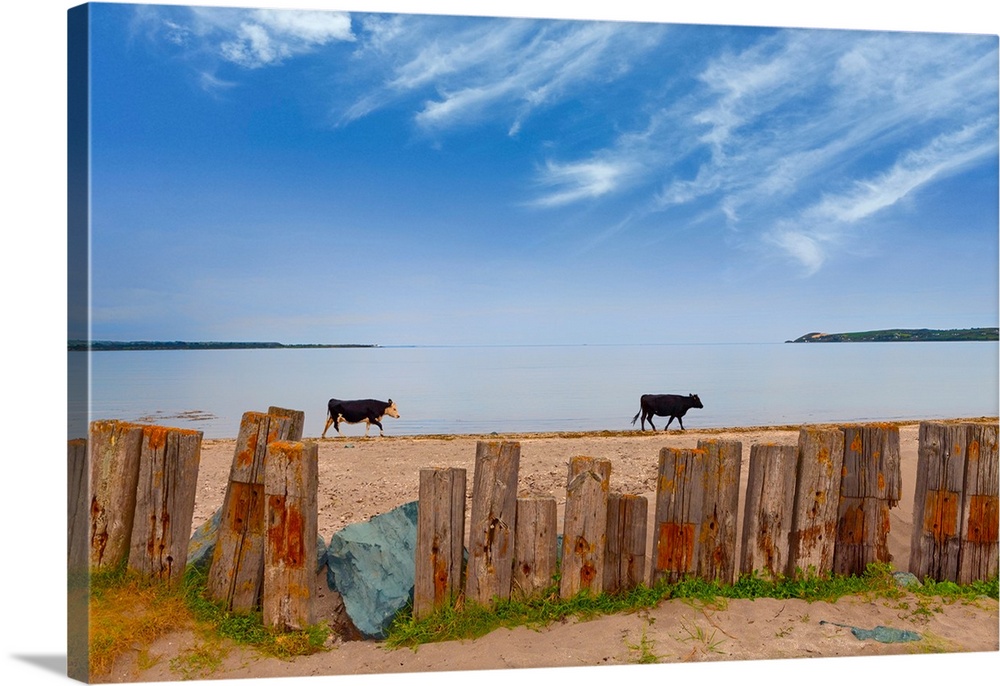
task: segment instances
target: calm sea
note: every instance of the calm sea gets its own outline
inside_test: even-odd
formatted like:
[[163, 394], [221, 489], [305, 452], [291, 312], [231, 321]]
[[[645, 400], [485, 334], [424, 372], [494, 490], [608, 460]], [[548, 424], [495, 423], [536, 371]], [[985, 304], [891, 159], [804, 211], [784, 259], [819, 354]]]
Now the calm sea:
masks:
[[[141, 421], [204, 431], [204, 438], [235, 437], [243, 413], [278, 406], [306, 412], [305, 437], [317, 437], [322, 432], [328, 398], [396, 400], [401, 417], [384, 419], [386, 435], [631, 429], [641, 393], [699, 393], [705, 408], [690, 410], [684, 419], [686, 428], [989, 416], [998, 415], [998, 346], [996, 342], [924, 343], [759, 344], [462, 347], [410, 347], [180, 351], [110, 351], [91, 353], [91, 402], [69, 405], [69, 426], [77, 428], [96, 418]], [[342, 429], [347, 436], [363, 436], [363, 424]]]

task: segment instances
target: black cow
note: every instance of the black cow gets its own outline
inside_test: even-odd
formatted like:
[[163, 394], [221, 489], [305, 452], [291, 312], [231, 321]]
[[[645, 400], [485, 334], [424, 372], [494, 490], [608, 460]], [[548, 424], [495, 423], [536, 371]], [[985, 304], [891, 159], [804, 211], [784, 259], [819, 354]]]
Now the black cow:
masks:
[[365, 437], [368, 437], [369, 429], [371, 424], [378, 426], [381, 436], [383, 427], [380, 420], [386, 415], [396, 418], [400, 416], [395, 404], [392, 400], [382, 401], [372, 399], [358, 400], [346, 400], [330, 399], [328, 403], [328, 412], [326, 424], [320, 438], [325, 438], [326, 432], [332, 423], [340, 436], [344, 436], [340, 430], [340, 422], [353, 423], [366, 422]]
[[652, 416], [670, 416], [664, 431], [666, 431], [673, 419], [677, 417], [681, 430], [685, 429], [681, 419], [690, 408], [704, 408], [697, 394], [691, 394], [687, 396], [667, 394], [643, 394], [640, 399], [640, 411], [632, 420], [632, 425], [642, 417], [640, 424], [642, 430], [644, 430], [644, 423], [648, 420], [652, 429], [656, 430], [652, 420]]

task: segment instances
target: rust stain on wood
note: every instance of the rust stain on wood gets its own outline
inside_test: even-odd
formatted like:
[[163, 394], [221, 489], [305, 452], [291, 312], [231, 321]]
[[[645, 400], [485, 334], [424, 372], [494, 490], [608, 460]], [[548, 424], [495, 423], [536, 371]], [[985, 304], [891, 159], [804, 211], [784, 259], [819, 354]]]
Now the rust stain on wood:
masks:
[[578, 556], [584, 556], [592, 554], [595, 547], [589, 543], [585, 537], [581, 536], [577, 536], [574, 547], [574, 553]]
[[816, 456], [817, 462], [823, 465], [831, 465], [832, 461], [830, 451], [827, 446], [823, 445], [818, 451]]
[[143, 427], [143, 431], [147, 438], [148, 442], [149, 448], [153, 450], [158, 450], [162, 448], [166, 445], [167, 433], [167, 428], [158, 426], [148, 425]]
[[863, 508], [858, 506], [849, 506], [846, 510], [841, 518], [839, 525], [840, 536], [839, 537], [839, 542], [849, 545], [859, 545], [865, 543], [865, 514]]
[[667, 570], [684, 572], [691, 571], [694, 557], [694, 525], [690, 523], [661, 522], [659, 526], [659, 534], [656, 555], [656, 568], [660, 570]]
[[1000, 514], [998, 510], [998, 497], [990, 495], [972, 495], [969, 503], [970, 509], [967, 530], [966, 540], [973, 543], [994, 543], [998, 542]]
[[269, 548], [272, 552], [271, 560], [282, 563], [288, 568], [299, 569], [303, 567], [305, 563], [304, 541], [305, 537], [305, 520], [299, 508], [294, 501], [290, 501], [280, 495], [271, 495], [268, 499], [268, 506], [273, 520], [268, 528], [267, 533]]
[[930, 532], [937, 543], [941, 543], [950, 538], [954, 537], [957, 533], [956, 529], [959, 500], [958, 494], [950, 491], [940, 490], [927, 491], [924, 522], [924, 531]]
[[227, 513], [228, 517], [228, 528], [233, 531], [241, 533], [247, 530], [254, 522], [263, 521], [263, 499], [261, 498], [262, 486], [240, 482], [231, 482], [230, 486], [232, 497], [232, 503]]

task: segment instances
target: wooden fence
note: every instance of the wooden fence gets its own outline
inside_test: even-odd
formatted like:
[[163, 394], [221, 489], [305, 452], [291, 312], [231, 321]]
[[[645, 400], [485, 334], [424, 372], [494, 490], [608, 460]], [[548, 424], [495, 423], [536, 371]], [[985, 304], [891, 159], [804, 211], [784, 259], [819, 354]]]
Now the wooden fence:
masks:
[[[797, 445], [751, 445], [740, 533], [737, 529], [743, 449], [740, 442], [703, 440], [694, 448], [661, 448], [658, 457], [655, 502], [651, 511], [645, 496], [614, 491], [611, 461], [580, 455], [568, 463], [562, 542], [558, 545], [556, 498], [517, 498], [520, 443], [480, 440], [476, 453], [466, 562], [466, 469], [421, 469], [420, 474], [414, 597], [414, 616], [421, 617], [461, 599], [488, 605], [499, 598], [528, 597], [550, 587], [558, 571], [560, 596], [628, 590], [639, 584], [696, 577], [732, 584], [737, 570], [772, 578], [808, 574], [861, 574], [869, 562], [888, 562], [889, 511], [900, 501], [899, 428], [874, 424], [800, 428]], [[304, 413], [271, 406], [267, 413], [249, 412], [242, 417], [207, 587], [209, 595], [234, 610], [262, 609], [267, 624], [292, 629], [313, 623], [313, 555], [317, 542], [317, 445], [301, 441]], [[97, 569], [125, 564], [137, 572], [172, 583], [186, 568], [202, 432], [110, 420], [91, 422], [89, 441], [70, 440], [70, 563]], [[910, 570], [919, 577], [967, 583], [997, 575], [999, 493], [996, 424], [923, 422], [920, 426]], [[77, 545], [85, 529], [88, 546]]]
[[[263, 609], [265, 624], [282, 628], [299, 628], [315, 622], [312, 610], [317, 539], [317, 445], [301, 442], [304, 412], [271, 406], [267, 413], [247, 412], [242, 419], [223, 508], [223, 516], [208, 577], [208, 595], [235, 610]], [[71, 570], [113, 568], [123, 565], [145, 576], [174, 583], [186, 568], [203, 432], [112, 420], [92, 421], [88, 438], [69, 441], [70, 482], [69, 515], [70, 543], [68, 553]]]
[[[464, 600], [488, 604], [499, 598], [524, 597], [550, 588], [558, 571], [560, 596], [627, 590], [641, 583], [673, 582], [693, 577], [733, 584], [737, 572], [771, 578], [837, 574], [860, 576], [871, 562], [888, 562], [889, 511], [899, 504], [901, 492], [899, 429], [887, 423], [830, 427], [801, 427], [796, 445], [750, 445], [739, 549], [736, 543], [743, 447], [740, 442], [703, 440], [694, 448], [662, 448], [659, 453], [654, 509], [649, 518], [647, 497], [613, 491], [611, 462], [582, 455], [569, 461], [561, 548], [557, 551], [556, 498], [520, 498], [511, 506], [521, 445], [515, 442], [480, 442], [477, 447], [468, 572]], [[920, 427], [920, 458], [910, 570], [919, 577], [967, 582], [997, 574], [997, 425], [923, 423]], [[418, 619], [460, 599], [466, 470], [425, 469], [421, 471], [414, 612]]]
[[[72, 524], [71, 533], [86, 522], [90, 569], [114, 568], [123, 565], [144, 575], [172, 582], [182, 577], [186, 565], [200, 457], [202, 432], [109, 420], [91, 422], [89, 439], [89, 506], [85, 512], [76, 512], [85, 519]], [[70, 442], [70, 451], [87, 451], [79, 440]], [[86, 492], [82, 484], [77, 483], [75, 489]], [[71, 550], [71, 559], [82, 554]]]

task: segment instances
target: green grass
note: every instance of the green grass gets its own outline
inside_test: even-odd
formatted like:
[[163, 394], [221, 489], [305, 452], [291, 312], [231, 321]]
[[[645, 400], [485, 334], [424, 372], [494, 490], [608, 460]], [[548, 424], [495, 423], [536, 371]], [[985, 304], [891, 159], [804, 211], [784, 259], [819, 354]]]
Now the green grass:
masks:
[[192, 630], [196, 637], [196, 645], [170, 661], [172, 671], [185, 679], [208, 677], [222, 662], [228, 650], [225, 638], [239, 645], [252, 648], [263, 654], [286, 659], [323, 650], [330, 631], [324, 623], [297, 631], [281, 631], [264, 625], [261, 611], [241, 613], [227, 611], [222, 605], [207, 598], [205, 573], [189, 566], [182, 582], [170, 585], [143, 578], [122, 568], [92, 573], [90, 581], [89, 661], [91, 674], [98, 678], [109, 673], [117, 659], [129, 651], [138, 650], [140, 669], [153, 665], [147, 654], [148, 647], [158, 638], [175, 631]]
[[460, 607], [446, 607], [421, 620], [414, 619], [409, 608], [403, 610], [388, 628], [386, 647], [416, 647], [424, 643], [481, 637], [498, 628], [523, 626], [538, 629], [569, 618], [588, 619], [607, 614], [641, 612], [669, 599], [684, 599], [724, 607], [728, 599], [776, 598], [831, 602], [846, 596], [900, 599], [913, 593], [925, 607], [931, 599], [944, 603], [973, 602], [983, 597], [998, 599], [998, 578], [962, 586], [949, 582], [926, 581], [921, 587], [900, 588], [888, 564], [871, 564], [862, 576], [803, 575], [799, 578], [765, 579], [755, 574], [743, 576], [733, 585], [690, 578], [673, 584], [664, 583], [649, 587], [641, 585], [624, 593], [592, 595], [584, 591], [572, 598], [561, 599], [556, 583], [537, 597], [521, 600], [498, 600], [493, 608], [471, 603], [459, 603]]
[[[623, 593], [591, 595], [585, 591], [570, 599], [560, 599], [557, 579], [544, 593], [529, 599], [500, 601], [490, 608], [471, 603], [443, 609], [417, 622], [408, 608], [401, 611], [389, 628], [385, 644], [387, 648], [416, 647], [424, 643], [481, 637], [499, 628], [525, 627], [539, 629], [570, 618], [585, 620], [617, 613], [642, 613], [672, 598], [724, 609], [728, 599], [791, 598], [813, 601], [832, 601], [848, 595], [895, 600], [915, 620], [925, 619], [951, 603], [975, 603], [984, 598], [998, 599], [998, 577], [965, 585], [927, 580], [920, 586], [901, 588], [888, 565], [872, 564], [862, 576], [819, 576], [808, 574], [792, 579], [767, 580], [755, 574], [744, 576], [732, 585], [693, 579], [650, 587], [642, 585]], [[108, 673], [117, 658], [129, 650], [140, 650], [140, 666], [152, 664], [145, 651], [156, 639], [173, 631], [191, 629], [197, 637], [194, 646], [172, 660], [170, 667], [181, 679], [208, 678], [222, 663], [231, 642], [282, 659], [323, 651], [331, 630], [323, 623], [298, 631], [280, 631], [264, 625], [261, 612], [235, 613], [207, 598], [205, 573], [190, 566], [181, 584], [166, 585], [145, 580], [120, 569], [93, 573], [90, 586], [90, 669], [94, 678]], [[640, 662], [657, 660], [649, 641], [642, 640], [633, 647]], [[700, 636], [695, 632], [688, 637], [714, 651], [718, 645], [713, 636]]]

